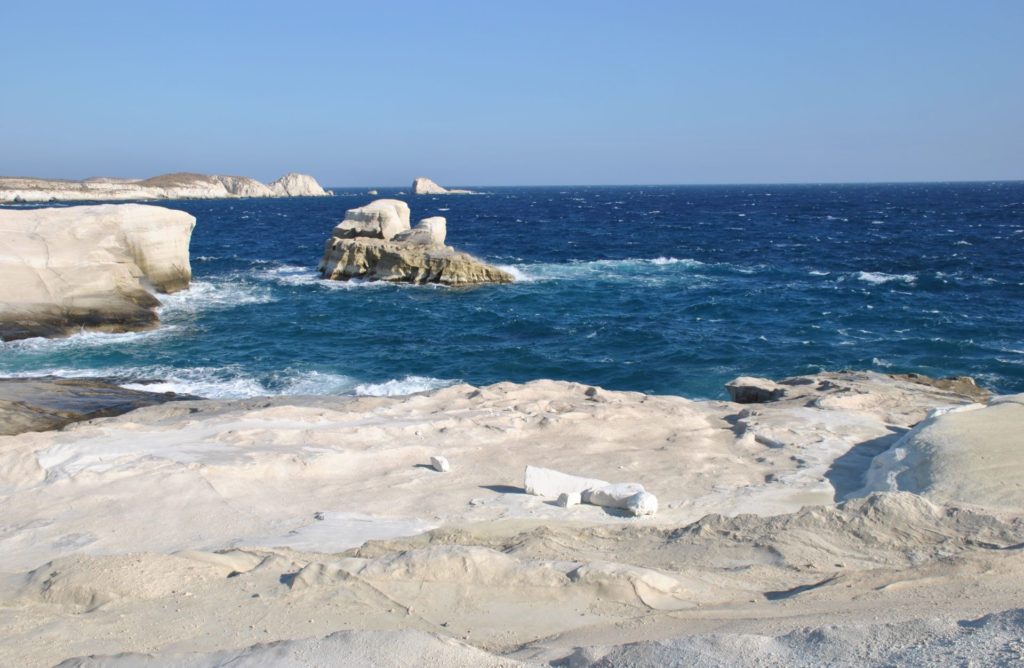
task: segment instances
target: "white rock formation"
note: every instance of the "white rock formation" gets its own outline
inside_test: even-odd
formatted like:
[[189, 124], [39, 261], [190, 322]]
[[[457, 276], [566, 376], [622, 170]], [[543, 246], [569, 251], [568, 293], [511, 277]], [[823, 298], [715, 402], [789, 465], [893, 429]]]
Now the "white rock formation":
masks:
[[268, 185], [248, 177], [197, 174], [193, 173], [173, 173], [142, 180], [100, 177], [80, 181], [11, 177], [0, 177], [0, 203], [67, 201], [108, 201], [174, 199], [204, 199], [260, 197], [329, 196], [312, 176], [290, 173]]
[[275, 197], [321, 196], [329, 195], [312, 176], [292, 172], [285, 175], [269, 184], [269, 188]]
[[323, 257], [318, 267], [322, 277], [334, 280], [356, 279], [414, 283], [439, 283], [449, 285], [468, 285], [484, 283], [508, 283], [514, 280], [510, 274], [445, 245], [446, 221], [442, 216], [422, 219], [414, 230], [409, 227], [410, 212], [407, 204], [399, 200], [383, 199], [348, 211], [343, 221], [336, 226], [326, 243]]
[[737, 403], [763, 403], [781, 398], [784, 394], [785, 388], [769, 379], [743, 376], [735, 379], [726, 384], [726, 388], [730, 395], [731, 400]]
[[529, 465], [525, 467], [524, 480], [524, 487], [527, 494], [539, 496], [556, 498], [563, 494], [581, 494], [591, 489], [608, 486], [608, 482], [600, 479], [577, 476], [546, 468]]
[[446, 457], [442, 456], [432, 456], [430, 459], [432, 468], [436, 471], [441, 472], [450, 472], [450, 464]]
[[921, 495], [940, 503], [971, 504], [1020, 513], [1024, 512], [1024, 394], [993, 398], [987, 405], [974, 404], [938, 409], [886, 451], [875, 457], [866, 475], [866, 485], [856, 496], [866, 495], [875, 491], [906, 491]]
[[611, 484], [603, 480], [587, 478], [563, 473], [555, 470], [527, 465], [524, 476], [524, 488], [528, 494], [547, 497], [556, 497], [559, 506], [567, 507], [576, 503], [582, 503], [624, 510], [635, 516], [656, 514], [658, 507], [656, 497], [645, 490], [643, 486], [637, 483], [623, 483]]
[[196, 219], [185, 212], [147, 205], [127, 204], [17, 210], [0, 210], [0, 339], [63, 335], [84, 327], [108, 331], [128, 331], [148, 328], [159, 322], [154, 309], [160, 303], [150, 291], [169, 293], [187, 288], [191, 278], [189, 243]]
[[451, 189], [445, 188], [428, 178], [424, 177], [415, 177], [412, 187], [412, 193], [416, 195], [436, 195], [459, 194], [478, 194], [473, 191], [461, 189]]
[[[859, 480], [879, 447], [937, 407], [971, 404], [963, 394], [879, 374], [843, 372], [786, 379], [784, 399], [757, 406], [620, 392], [556, 381], [451, 387], [407, 397], [289, 397], [169, 403], [53, 431], [0, 436], [0, 666], [181, 666], [333, 663], [416, 665], [639, 665], [1006, 665], [1018, 660], [1024, 624], [1024, 517], [1008, 508], [997, 486], [1012, 500], [1020, 480], [1020, 397], [999, 398], [981, 409], [945, 414], [919, 430], [946, 471], [929, 464], [930, 495], [955, 482], [960, 503], [943, 505], [908, 491], [884, 492], [836, 504], [839, 491]], [[601, 479], [628, 477], [660, 492], [658, 515], [640, 523], [586, 504], [567, 511], [518, 491], [527, 463], [556, 471], [580, 468]], [[459, 463], [438, 483], [415, 466], [439, 451]], [[427, 628], [439, 642], [409, 644], [399, 637], [411, 628]], [[458, 640], [502, 655], [467, 655]], [[749, 435], [764, 431], [780, 446], [770, 448]], [[958, 484], [953, 456], [968, 466]], [[325, 637], [347, 628], [345, 643]]]
[[582, 494], [575, 492], [570, 493], [563, 493], [559, 495], [556, 502], [559, 507], [567, 508], [578, 505], [582, 503]]
[[446, 238], [446, 218], [439, 216], [421, 219], [415, 228], [401, 233], [394, 237], [395, 241], [428, 246], [443, 246]]
[[348, 210], [343, 221], [336, 226], [332, 233], [333, 237], [345, 239], [361, 237], [391, 240], [397, 235], [410, 230], [410, 208], [404, 201], [389, 199], [380, 199], [360, 207]]
[[658, 511], [658, 505], [656, 497], [645, 490], [643, 486], [636, 483], [618, 483], [584, 491], [581, 496], [582, 503], [623, 510], [635, 516], [653, 515]]

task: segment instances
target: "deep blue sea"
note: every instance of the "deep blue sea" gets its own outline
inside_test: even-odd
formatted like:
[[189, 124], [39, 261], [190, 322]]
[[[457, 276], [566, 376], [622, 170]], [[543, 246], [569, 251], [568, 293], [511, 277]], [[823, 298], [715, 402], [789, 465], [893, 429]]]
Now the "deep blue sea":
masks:
[[169, 389], [217, 398], [274, 394], [402, 394], [464, 381], [476, 384], [554, 377], [612, 388], [707, 398], [724, 397], [723, 383], [738, 375], [788, 376], [825, 370], [858, 369], [938, 375], [968, 374], [996, 392], [1024, 392], [1024, 182], [962, 184], [489, 188], [477, 196], [408, 196], [382, 188], [378, 197], [397, 197], [411, 203], [413, 220], [438, 214], [448, 218], [448, 243], [514, 271], [516, 284], [462, 289], [321, 281], [315, 271], [325, 241], [346, 210], [375, 199], [360, 190], [336, 189], [336, 197], [165, 202], [198, 218], [191, 249], [194, 282], [190, 291], [165, 298], [161, 329], [139, 334], [84, 334], [61, 340], [31, 340], [0, 344], [0, 375], [110, 375], [128, 382], [159, 379], [150, 389]]

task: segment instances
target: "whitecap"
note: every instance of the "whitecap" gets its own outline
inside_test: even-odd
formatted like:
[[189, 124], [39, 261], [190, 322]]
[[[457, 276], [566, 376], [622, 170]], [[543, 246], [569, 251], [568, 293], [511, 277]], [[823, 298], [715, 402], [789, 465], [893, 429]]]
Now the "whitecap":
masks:
[[203, 310], [218, 310], [229, 309], [244, 305], [269, 303], [275, 301], [275, 297], [266, 286], [253, 285], [242, 280], [229, 279], [225, 280], [194, 280], [188, 289], [168, 295], [160, 295], [161, 306], [159, 310], [162, 318], [180, 312], [193, 312]]
[[380, 383], [366, 383], [357, 385], [354, 390], [356, 396], [401, 396], [438, 389], [456, 384], [460, 381], [419, 376], [407, 376], [401, 379], [394, 379]]
[[896, 281], [912, 284], [917, 280], [916, 274], [891, 274], [880, 272], [871, 272], [861, 271], [856, 274], [857, 279], [866, 282], [874, 284], [881, 284]]

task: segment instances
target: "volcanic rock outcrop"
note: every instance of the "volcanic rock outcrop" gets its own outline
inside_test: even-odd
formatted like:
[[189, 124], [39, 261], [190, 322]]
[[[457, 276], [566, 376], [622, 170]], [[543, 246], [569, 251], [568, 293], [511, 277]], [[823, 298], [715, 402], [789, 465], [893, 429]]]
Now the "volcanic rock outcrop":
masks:
[[419, 195], [435, 195], [458, 194], [478, 194], [473, 191], [462, 189], [450, 189], [441, 186], [429, 178], [423, 177], [415, 177], [412, 187], [412, 193]]
[[184, 212], [148, 205], [124, 204], [0, 211], [0, 340], [65, 335], [84, 328], [113, 332], [143, 330], [158, 324], [155, 308], [161, 304], [152, 292], [171, 293], [187, 288], [192, 277], [188, 249], [196, 218]]
[[422, 219], [415, 228], [410, 228], [410, 212], [407, 204], [398, 200], [382, 199], [346, 212], [345, 219], [336, 226], [326, 244], [324, 254], [318, 268], [323, 278], [335, 280], [355, 279], [423, 284], [436, 283], [455, 286], [485, 283], [509, 283], [514, 280], [510, 274], [445, 245], [446, 221], [442, 216]]
[[196, 174], [198, 173], [173, 173], [142, 180], [99, 177], [78, 181], [50, 179], [10, 177], [0, 178], [0, 203], [21, 203], [63, 201], [109, 201], [171, 199], [199, 199], [322, 196], [329, 195], [312, 176], [292, 172], [267, 185], [250, 177]]

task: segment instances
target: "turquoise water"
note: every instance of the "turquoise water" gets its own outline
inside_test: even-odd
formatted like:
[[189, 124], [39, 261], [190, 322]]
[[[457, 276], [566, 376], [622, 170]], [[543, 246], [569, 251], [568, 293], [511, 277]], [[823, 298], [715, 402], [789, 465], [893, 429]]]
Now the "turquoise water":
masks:
[[410, 202], [414, 217], [447, 216], [449, 243], [510, 269], [521, 279], [514, 285], [462, 289], [321, 281], [314, 272], [325, 240], [346, 209], [374, 199], [360, 192], [337, 189], [333, 198], [169, 202], [163, 205], [188, 211], [199, 219], [192, 242], [193, 288], [165, 299], [160, 330], [136, 334], [84, 334], [62, 340], [30, 340], [0, 344], [0, 375], [103, 375], [131, 383], [158, 379], [156, 387], [221, 398], [273, 394], [400, 394], [464, 381], [476, 384], [544, 378], [569, 379], [611, 388], [720, 398], [723, 383], [737, 374], [779, 376], [848, 368], [936, 375], [969, 374], [999, 393], [1024, 390], [1024, 182], [965, 184], [772, 186], [491, 188], [482, 196], [410, 197], [382, 189], [378, 197], [396, 196]]

